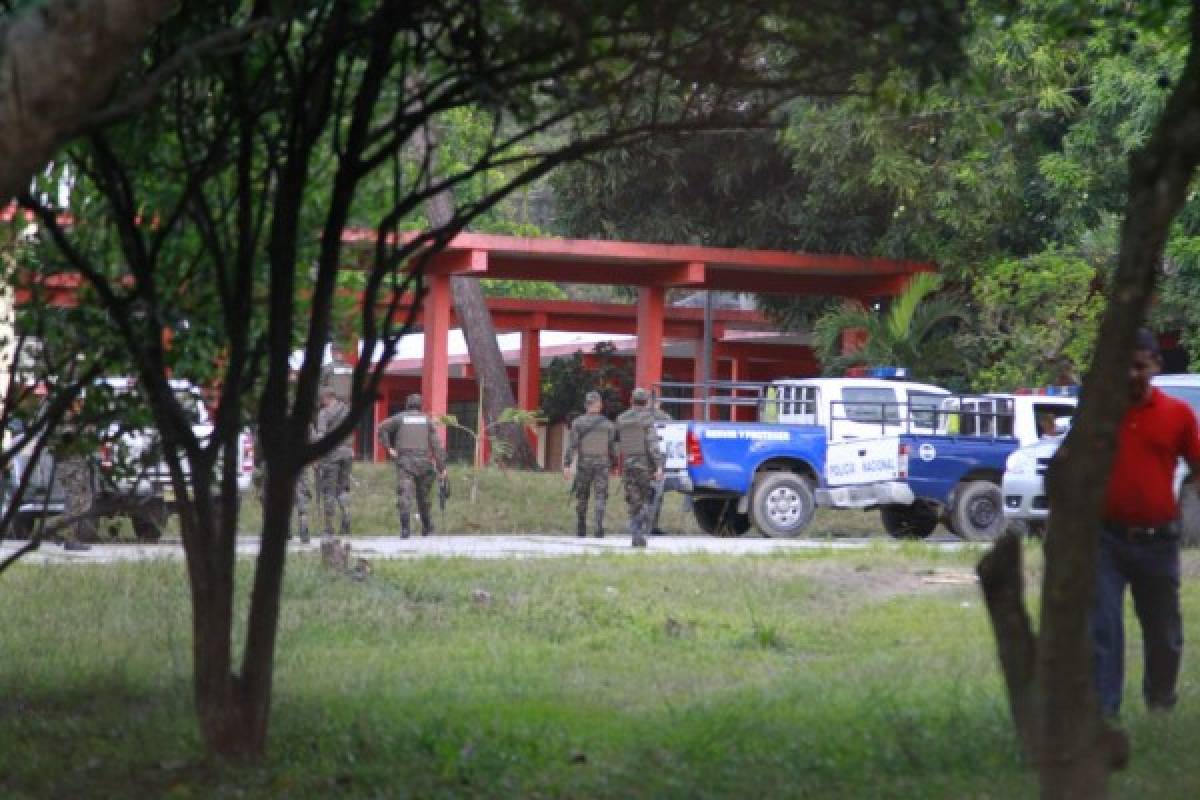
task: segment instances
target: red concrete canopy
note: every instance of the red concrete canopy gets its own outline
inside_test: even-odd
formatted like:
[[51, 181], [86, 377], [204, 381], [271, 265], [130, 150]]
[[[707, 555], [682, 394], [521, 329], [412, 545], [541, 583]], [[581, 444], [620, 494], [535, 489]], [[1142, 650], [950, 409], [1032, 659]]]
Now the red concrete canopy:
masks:
[[[845, 255], [822, 255], [769, 250], [736, 249], [596, 240], [515, 237], [488, 234], [466, 233], [457, 236], [427, 267], [428, 274], [463, 275], [482, 278], [657, 287], [680, 287], [742, 292], [870, 298], [897, 294], [914, 273], [936, 271], [936, 265], [925, 262]], [[347, 243], [374, 241], [374, 231], [348, 230], [345, 236]]]
[[[428, 292], [420, 312], [425, 334], [421, 384], [427, 410], [445, 413], [448, 393], [448, 359], [446, 341], [452, 315], [449, 286], [450, 276], [632, 286], [638, 290], [633, 332], [639, 337], [634, 380], [641, 386], [653, 386], [662, 380], [663, 337], [701, 339], [701, 310], [666, 307], [666, 289], [679, 288], [793, 295], [840, 296], [868, 300], [900, 293], [914, 273], [937, 271], [932, 263], [882, 258], [594, 240], [517, 237], [463, 232], [425, 264]], [[498, 330], [522, 330], [523, 341], [518, 391], [522, 408], [537, 408], [538, 335], [541, 330], [628, 332], [630, 307], [612, 304], [548, 302], [540, 309], [528, 300], [489, 300]], [[346, 244], [373, 243], [376, 235], [373, 230], [348, 230], [343, 237]], [[764, 326], [766, 321], [755, 312], [742, 321], [748, 329]], [[721, 334], [714, 330], [716, 340], [734, 320], [721, 319]]]

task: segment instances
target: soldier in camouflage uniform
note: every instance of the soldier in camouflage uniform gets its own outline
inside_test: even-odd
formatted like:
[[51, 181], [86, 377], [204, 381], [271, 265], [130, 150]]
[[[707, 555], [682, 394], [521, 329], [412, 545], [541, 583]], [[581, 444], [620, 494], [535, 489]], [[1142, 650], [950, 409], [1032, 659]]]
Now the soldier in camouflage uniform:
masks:
[[578, 459], [572, 491], [576, 498], [577, 525], [576, 536], [586, 537], [586, 520], [589, 495], [595, 495], [594, 516], [596, 538], [604, 537], [603, 524], [607, 501], [609, 472], [617, 461], [617, 454], [614, 424], [601, 413], [603, 403], [600, 393], [592, 391], [585, 396], [585, 414], [575, 419], [571, 425], [567, 447], [564, 453], [563, 472], [565, 477], [570, 478], [573, 458], [578, 451]]
[[624, 491], [629, 512], [632, 546], [645, 547], [650, 524], [649, 516], [653, 497], [653, 482], [663, 480], [663, 460], [659, 449], [658, 438], [654, 423], [654, 414], [650, 406], [650, 391], [640, 387], [633, 390], [631, 398], [632, 407], [624, 412], [617, 418], [616, 425], [622, 461]]
[[381, 423], [377, 437], [395, 463], [397, 468], [397, 506], [400, 518], [402, 538], [410, 536], [410, 517], [412, 505], [415, 498], [422, 526], [422, 536], [435, 533], [430, 505], [430, 494], [435, 476], [444, 478], [446, 474], [445, 464], [446, 456], [431, 418], [421, 410], [422, 401], [420, 394], [410, 394], [406, 401], [406, 409]]
[[[69, 515], [84, 514], [91, 510], [94, 499], [94, 489], [91, 463], [81, 449], [83, 432], [78, 420], [83, 404], [82, 398], [76, 398], [71, 405], [71, 409], [59, 428], [57, 440], [53, 448], [56, 461], [56, 475], [64, 493], [64, 514]], [[61, 528], [61, 538], [64, 549], [80, 551], [90, 549], [86, 541], [95, 541], [97, 537], [95, 519], [78, 520]]]
[[[649, 522], [650, 534], [658, 536], [666, 534], [658, 525], [658, 519], [662, 508], [663, 498], [658, 495], [659, 491], [665, 488], [659, 481], [654, 487], [654, 491], [650, 503], [651, 510]], [[673, 416], [662, 408], [662, 398], [654, 394], [652, 405], [654, 419], [655, 423], [661, 423], [674, 421]]]
[[308, 513], [309, 506], [312, 502], [313, 494], [311, 471], [307, 466], [300, 471], [296, 485], [294, 497], [294, 504], [297, 517], [297, 524], [298, 536], [301, 543], [308, 543], [310, 539], [310, 533]]
[[[353, 453], [350, 434], [337, 447], [316, 464], [317, 490], [321, 499], [324, 516], [324, 535], [331, 538], [334, 534], [335, 507], [340, 516], [340, 536], [348, 536], [350, 532], [350, 520], [349, 499]], [[343, 421], [349, 411], [348, 406], [338, 399], [335, 391], [331, 386], [322, 387], [320, 395], [320, 407], [313, 430], [313, 439], [322, 438]]]

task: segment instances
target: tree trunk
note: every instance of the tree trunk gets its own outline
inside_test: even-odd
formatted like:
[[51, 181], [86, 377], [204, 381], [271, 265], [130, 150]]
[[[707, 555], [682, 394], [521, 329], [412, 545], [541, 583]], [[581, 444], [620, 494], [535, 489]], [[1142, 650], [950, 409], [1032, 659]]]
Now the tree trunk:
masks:
[[175, 9], [177, 0], [55, 0], [21, 14], [0, 32], [0, 199], [5, 201], [27, 189], [32, 175], [54, 156], [55, 152], [84, 125], [87, 117], [108, 95], [117, 78], [151, 30]]
[[1127, 406], [1128, 371], [1136, 329], [1143, 323], [1170, 226], [1183, 205], [1200, 156], [1200, 0], [1191, 7], [1191, 48], [1187, 64], [1146, 146], [1131, 156], [1129, 192], [1117, 266], [1093, 361], [1084, 383], [1081, 403], [1069, 436], [1056, 455], [1046, 479], [1052, 512], [1045, 542], [1045, 568], [1039, 633], [1033, 642], [1022, 600], [1019, 549], [1004, 541], [980, 563], [980, 572], [1017, 727], [1039, 775], [1043, 798], [1105, 798], [1109, 773], [1124, 766], [1130, 754], [1126, 738], [1101, 720], [1093, 685], [1088, 617], [1095, 590], [1099, 526], [1120, 417]]
[[[454, 308], [466, 341], [473, 370], [483, 384], [482, 401], [483, 421], [494, 437], [506, 442], [509, 454], [506, 460], [513, 465], [529, 468], [536, 467], [536, 459], [523, 426], [514, 424], [496, 425], [505, 409], [516, 406], [503, 357], [497, 341], [494, 325], [478, 280], [454, 275], [450, 280]], [[448, 226], [455, 218], [454, 202], [451, 188], [446, 188], [426, 201], [426, 215], [431, 227], [436, 229]], [[427, 128], [421, 128], [413, 137], [420, 151], [435, 145]]]

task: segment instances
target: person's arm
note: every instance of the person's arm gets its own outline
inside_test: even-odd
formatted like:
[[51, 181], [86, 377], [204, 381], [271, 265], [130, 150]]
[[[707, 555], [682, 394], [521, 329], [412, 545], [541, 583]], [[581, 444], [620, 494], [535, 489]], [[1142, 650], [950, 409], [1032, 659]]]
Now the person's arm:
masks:
[[576, 450], [579, 447], [577, 427], [573, 422], [569, 429], [567, 446], [564, 452], [563, 458], [562, 471], [565, 478], [570, 479], [570, 474], [572, 461]]
[[609, 423], [608, 428], [608, 443], [609, 465], [610, 470], [615, 468], [619, 463], [619, 451], [617, 441], [615, 424]]
[[1181, 445], [1181, 456], [1187, 464], [1190, 472], [1188, 481], [1194, 485], [1200, 485], [1200, 427], [1194, 414], [1188, 408], [1187, 422], [1184, 428]]
[[432, 454], [436, 470], [441, 477], [445, 477], [446, 471], [446, 453], [442, 446], [436, 427], [430, 422], [427, 426], [429, 433], [429, 447]]
[[645, 444], [647, 452], [647, 455], [654, 470], [656, 480], [662, 480], [663, 476], [664, 459], [659, 447], [659, 439], [655, 425], [651, 422], [647, 427]]
[[396, 458], [396, 452], [391, 443], [391, 438], [392, 430], [395, 424], [392, 417], [387, 419], [382, 423], [377, 433], [377, 439], [392, 459]]

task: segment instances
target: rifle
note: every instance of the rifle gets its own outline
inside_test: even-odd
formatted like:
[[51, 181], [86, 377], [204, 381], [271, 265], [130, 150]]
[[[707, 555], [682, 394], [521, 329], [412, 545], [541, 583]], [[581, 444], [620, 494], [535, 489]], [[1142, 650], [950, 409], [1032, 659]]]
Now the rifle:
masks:
[[441, 475], [438, 479], [438, 498], [440, 511], [442, 519], [443, 532], [445, 528], [445, 515], [446, 503], [450, 495], [450, 489], [447, 475]]

